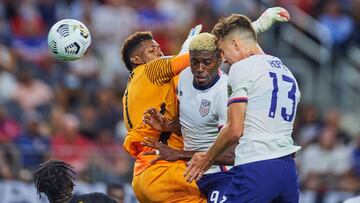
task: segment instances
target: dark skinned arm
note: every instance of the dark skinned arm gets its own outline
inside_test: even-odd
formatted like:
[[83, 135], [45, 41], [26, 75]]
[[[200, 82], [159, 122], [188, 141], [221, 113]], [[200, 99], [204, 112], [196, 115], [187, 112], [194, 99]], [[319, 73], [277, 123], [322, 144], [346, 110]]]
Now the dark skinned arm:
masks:
[[[189, 161], [192, 157], [197, 151], [176, 150], [172, 148], [167, 145], [157, 141], [149, 139], [150, 138], [145, 138], [146, 142], [142, 143], [144, 147], [145, 146], [155, 149], [155, 151], [150, 151], [142, 153], [145, 155], [154, 155], [156, 154], [156, 150], [158, 150], [158, 154], [159, 156], [155, 159], [151, 161], [151, 163], [155, 163], [156, 161], [163, 160], [169, 161], [171, 162], [179, 160]], [[235, 156], [234, 152], [236, 145], [234, 145], [231, 147], [221, 155], [216, 158], [214, 162], [214, 165], [233, 165]]]

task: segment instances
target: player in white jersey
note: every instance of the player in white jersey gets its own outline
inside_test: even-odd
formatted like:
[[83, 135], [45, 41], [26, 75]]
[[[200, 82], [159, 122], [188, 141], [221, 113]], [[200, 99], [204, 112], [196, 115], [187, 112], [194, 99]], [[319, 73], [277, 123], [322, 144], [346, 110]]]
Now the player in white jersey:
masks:
[[238, 142], [235, 152], [235, 165], [230, 171], [233, 175], [231, 181], [223, 198], [228, 202], [257, 202], [261, 203], [272, 202], [298, 202], [299, 192], [295, 162], [292, 155], [301, 147], [294, 146], [291, 136], [297, 105], [300, 99], [300, 93], [296, 80], [288, 68], [284, 66], [280, 59], [264, 54], [257, 41], [257, 37], [247, 17], [235, 14], [219, 20], [213, 31], [218, 41], [218, 45], [228, 63], [232, 64], [228, 77], [229, 91], [228, 111], [227, 122], [220, 132], [216, 140], [207, 152], [196, 153], [190, 161], [185, 174], [188, 181], [199, 180], [204, 172], [211, 166], [215, 159], [229, 147]]
[[[190, 54], [190, 66], [181, 72], [177, 89], [177, 95], [179, 103], [179, 122], [173, 122], [169, 125], [166, 125], [167, 121], [162, 121], [166, 118], [153, 108], [147, 111], [148, 115], [144, 115], [144, 121], [157, 130], [166, 132], [169, 131], [181, 132], [184, 140], [184, 151], [177, 151], [165, 145], [150, 141], [144, 145], [155, 148], [159, 148], [160, 152], [159, 158], [164, 158], [161, 156], [172, 157], [169, 161], [181, 159], [189, 161], [195, 152], [200, 151], [206, 151], [215, 140], [220, 128], [225, 124], [227, 111], [226, 106], [228, 100], [227, 85], [227, 75], [219, 69], [221, 62], [220, 50], [216, 46], [215, 36], [209, 33], [201, 33], [192, 40], [189, 50]], [[231, 178], [230, 174], [218, 172], [224, 172], [231, 168], [234, 162], [234, 146], [228, 152], [218, 158], [217, 163], [209, 168], [201, 180], [197, 182], [199, 188], [207, 198], [209, 202], [218, 202], [219, 197], [223, 196], [223, 190], [227, 185]]]

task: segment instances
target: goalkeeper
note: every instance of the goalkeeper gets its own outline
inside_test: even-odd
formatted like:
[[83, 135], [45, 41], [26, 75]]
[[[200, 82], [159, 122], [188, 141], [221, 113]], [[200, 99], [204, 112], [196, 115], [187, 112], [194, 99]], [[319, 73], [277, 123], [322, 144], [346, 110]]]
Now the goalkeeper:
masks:
[[[186, 168], [186, 162], [181, 160], [175, 162], [159, 161], [152, 165], [150, 162], [158, 156], [157, 154], [151, 155], [144, 155], [144, 153], [153, 150], [149, 147], [142, 146], [140, 143], [145, 141], [145, 137], [154, 140], [158, 140], [167, 145], [175, 149], [183, 149], [183, 140], [179, 133], [162, 132], [158, 132], [142, 122], [144, 112], [151, 107], [156, 107], [166, 118], [174, 118], [178, 113], [178, 105], [175, 92], [177, 84], [177, 75], [184, 69], [189, 66], [189, 58], [188, 47], [191, 39], [201, 31], [201, 26], [196, 26], [190, 33], [182, 48], [180, 54], [172, 57], [164, 57], [159, 45], [153, 38], [150, 32], [137, 32], [130, 36], [126, 39], [122, 48], [122, 58], [127, 68], [130, 72], [128, 83], [123, 99], [123, 105], [124, 119], [128, 132], [123, 144], [126, 151], [135, 158], [134, 173], [132, 184], [137, 199], [141, 202], [206, 202], [195, 183], [187, 183], [182, 176], [183, 172]], [[269, 28], [276, 21], [286, 21], [287, 19], [281, 16], [281, 10], [274, 8], [266, 11], [253, 25], [257, 32], [262, 32]]]

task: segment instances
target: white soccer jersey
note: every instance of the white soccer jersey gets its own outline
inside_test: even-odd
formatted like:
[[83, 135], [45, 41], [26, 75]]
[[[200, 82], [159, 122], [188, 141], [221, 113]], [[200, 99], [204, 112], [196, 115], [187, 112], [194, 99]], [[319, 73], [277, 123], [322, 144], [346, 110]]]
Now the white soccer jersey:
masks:
[[281, 60], [273, 56], [267, 55], [255, 55], [238, 62], [232, 65], [228, 76], [229, 90], [231, 94], [229, 98], [228, 105], [235, 102], [247, 102], [247, 106], [244, 124], [244, 132], [235, 151], [236, 154], [235, 165], [239, 165], [252, 162], [280, 157], [291, 154], [300, 149], [300, 146], [294, 146], [291, 136], [297, 107], [301, 95], [296, 80], [288, 68], [282, 64]]
[[[181, 129], [184, 140], [184, 149], [192, 151], [205, 151], [214, 143], [219, 131], [219, 127], [221, 127], [225, 124], [227, 116], [227, 109], [226, 107], [228, 98], [227, 91], [227, 75], [221, 72], [218, 74], [213, 83], [206, 87], [198, 87], [193, 82], [193, 76], [190, 68], [187, 68], [181, 72], [177, 92], [179, 103], [179, 110]], [[218, 166], [212, 166], [206, 173], [220, 172], [223, 168]]]

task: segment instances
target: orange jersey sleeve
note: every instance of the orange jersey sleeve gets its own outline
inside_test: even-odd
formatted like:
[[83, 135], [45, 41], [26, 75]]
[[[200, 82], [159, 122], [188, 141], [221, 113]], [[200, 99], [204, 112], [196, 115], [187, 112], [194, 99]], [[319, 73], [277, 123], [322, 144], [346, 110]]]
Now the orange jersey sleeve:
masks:
[[171, 79], [178, 74], [187, 67], [189, 66], [189, 63], [190, 57], [188, 52], [172, 57], [165, 57], [158, 59], [152, 61], [146, 65], [145, 72], [152, 83], [159, 85], [170, 82]]
[[178, 56], [173, 57], [172, 61], [171, 62], [172, 70], [175, 76], [176, 75], [177, 75], [183, 70], [190, 65], [190, 57], [189, 52], [185, 52], [185, 53], [177, 55]]

